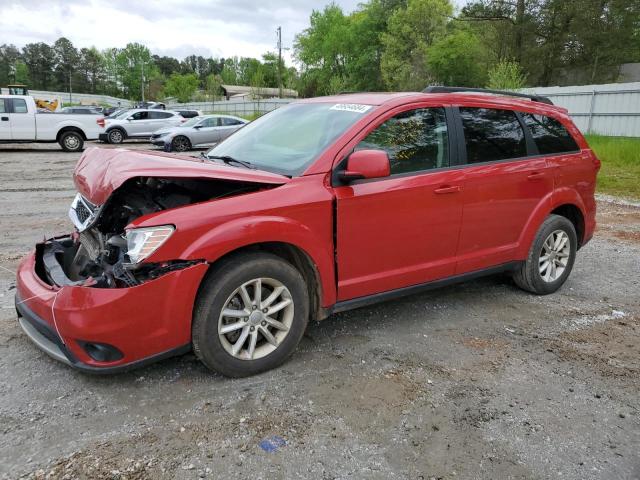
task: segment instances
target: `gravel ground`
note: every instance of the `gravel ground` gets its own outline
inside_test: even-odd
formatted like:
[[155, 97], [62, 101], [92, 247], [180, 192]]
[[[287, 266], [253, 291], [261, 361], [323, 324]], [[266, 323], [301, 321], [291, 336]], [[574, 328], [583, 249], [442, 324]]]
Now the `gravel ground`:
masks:
[[[280, 369], [247, 379], [230, 380], [209, 372], [190, 354], [129, 373], [105, 377], [87, 376], [50, 359], [29, 342], [17, 324], [13, 303], [15, 266], [37, 239], [71, 230], [66, 213], [74, 192], [70, 174], [79, 155], [60, 152], [57, 146], [27, 145], [0, 150], [0, 478], [104, 479], [285, 478], [370, 479], [495, 478], [640, 479], [640, 207], [605, 201], [599, 203], [599, 229], [594, 240], [580, 252], [572, 275], [560, 292], [543, 298], [521, 292], [504, 276], [493, 277], [334, 316], [310, 326], [295, 356]], [[147, 148], [142, 142], [131, 148]]]

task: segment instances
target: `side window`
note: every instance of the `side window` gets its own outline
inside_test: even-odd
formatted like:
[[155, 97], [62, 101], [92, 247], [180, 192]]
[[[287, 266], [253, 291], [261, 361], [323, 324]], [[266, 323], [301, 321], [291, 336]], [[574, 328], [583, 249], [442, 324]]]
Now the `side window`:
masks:
[[136, 112], [136, 113], [132, 115], [133, 120], [146, 120], [148, 117], [148, 112], [146, 111], [139, 111], [141, 112]]
[[553, 118], [541, 115], [522, 112], [522, 117], [536, 143], [539, 153], [544, 155], [549, 154], [562, 153], [579, 151], [579, 147], [564, 126], [557, 120]]
[[220, 125], [220, 118], [218, 117], [211, 117], [206, 119], [204, 123], [205, 124], [204, 126], [208, 128], [217, 127]]
[[168, 112], [158, 111], [150, 111], [152, 112], [148, 112], [149, 116], [149, 119], [165, 119], [173, 116], [172, 114]]
[[222, 117], [221, 120], [221, 126], [231, 126], [240, 125], [243, 123], [238, 120], [231, 118]]
[[392, 175], [397, 174], [414, 172], [449, 166], [448, 132], [444, 108], [425, 108], [408, 111], [399, 114], [386, 121], [369, 134], [356, 146], [356, 150], [369, 149], [376, 149], [385, 150], [389, 156]]
[[460, 108], [467, 153], [467, 164], [523, 157], [527, 156], [526, 142], [523, 129], [513, 111], [481, 108]]
[[8, 108], [6, 108], [5, 104], [6, 100], [4, 99], [0, 99], [0, 113], [7, 113]]
[[26, 102], [24, 99], [13, 99], [13, 112], [16, 113], [26, 113], [28, 112]]

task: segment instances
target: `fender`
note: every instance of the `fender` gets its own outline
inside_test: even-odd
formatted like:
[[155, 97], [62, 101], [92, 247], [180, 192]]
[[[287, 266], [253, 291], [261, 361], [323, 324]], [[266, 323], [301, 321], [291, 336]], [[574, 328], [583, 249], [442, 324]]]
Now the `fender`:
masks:
[[539, 203], [532, 213], [527, 222], [519, 239], [516, 254], [516, 259], [523, 260], [527, 258], [531, 245], [540, 226], [546, 217], [554, 210], [562, 205], [569, 204], [574, 205], [578, 208], [585, 219], [587, 218], [585, 212], [586, 210], [582, 199], [576, 190], [566, 187], [561, 187], [545, 196]]
[[214, 262], [223, 256], [235, 250], [260, 243], [275, 242], [285, 243], [294, 246], [306, 253], [316, 267], [322, 287], [322, 307], [333, 305], [336, 301], [335, 275], [332, 251], [323, 246], [333, 244], [332, 240], [327, 241], [318, 239], [318, 235], [303, 224], [290, 218], [275, 216], [248, 216], [226, 222], [212, 229], [187, 247], [180, 257], [184, 259], [205, 259], [210, 262]]

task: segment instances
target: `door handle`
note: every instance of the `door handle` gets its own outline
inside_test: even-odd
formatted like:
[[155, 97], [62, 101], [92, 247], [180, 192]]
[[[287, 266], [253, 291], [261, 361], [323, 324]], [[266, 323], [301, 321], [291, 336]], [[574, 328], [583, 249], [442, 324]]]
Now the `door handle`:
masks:
[[1, 121], [9, 121], [9, 117], [7, 117], [3, 116], [2, 118], [1, 116]]
[[534, 172], [530, 174], [527, 177], [528, 180], [537, 180], [542, 179], [545, 175], [545, 173], [543, 172]]
[[457, 193], [461, 191], [462, 187], [458, 185], [452, 186], [445, 185], [435, 189], [434, 192], [436, 194], [442, 194]]

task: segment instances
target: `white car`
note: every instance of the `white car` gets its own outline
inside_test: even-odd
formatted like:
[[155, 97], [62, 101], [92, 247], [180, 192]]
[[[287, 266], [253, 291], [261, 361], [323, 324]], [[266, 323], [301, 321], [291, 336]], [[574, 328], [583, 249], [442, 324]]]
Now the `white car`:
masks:
[[81, 114], [53, 113], [39, 113], [33, 98], [29, 96], [13, 95], [0, 95], [0, 143], [8, 143], [57, 142], [66, 151], [76, 152], [81, 151], [86, 140], [96, 140], [104, 130], [104, 118], [100, 116]]
[[177, 126], [186, 121], [180, 114], [176, 112], [153, 109], [134, 109], [127, 110], [115, 117], [105, 119], [105, 133], [100, 135], [99, 140], [114, 144], [118, 144], [129, 138], [148, 138], [158, 129]]
[[193, 147], [217, 143], [223, 140], [249, 122], [246, 120], [238, 117], [227, 115], [207, 115], [193, 118], [177, 127], [160, 129], [151, 136], [151, 143], [157, 146], [161, 146], [167, 151], [185, 151], [189, 150]]

